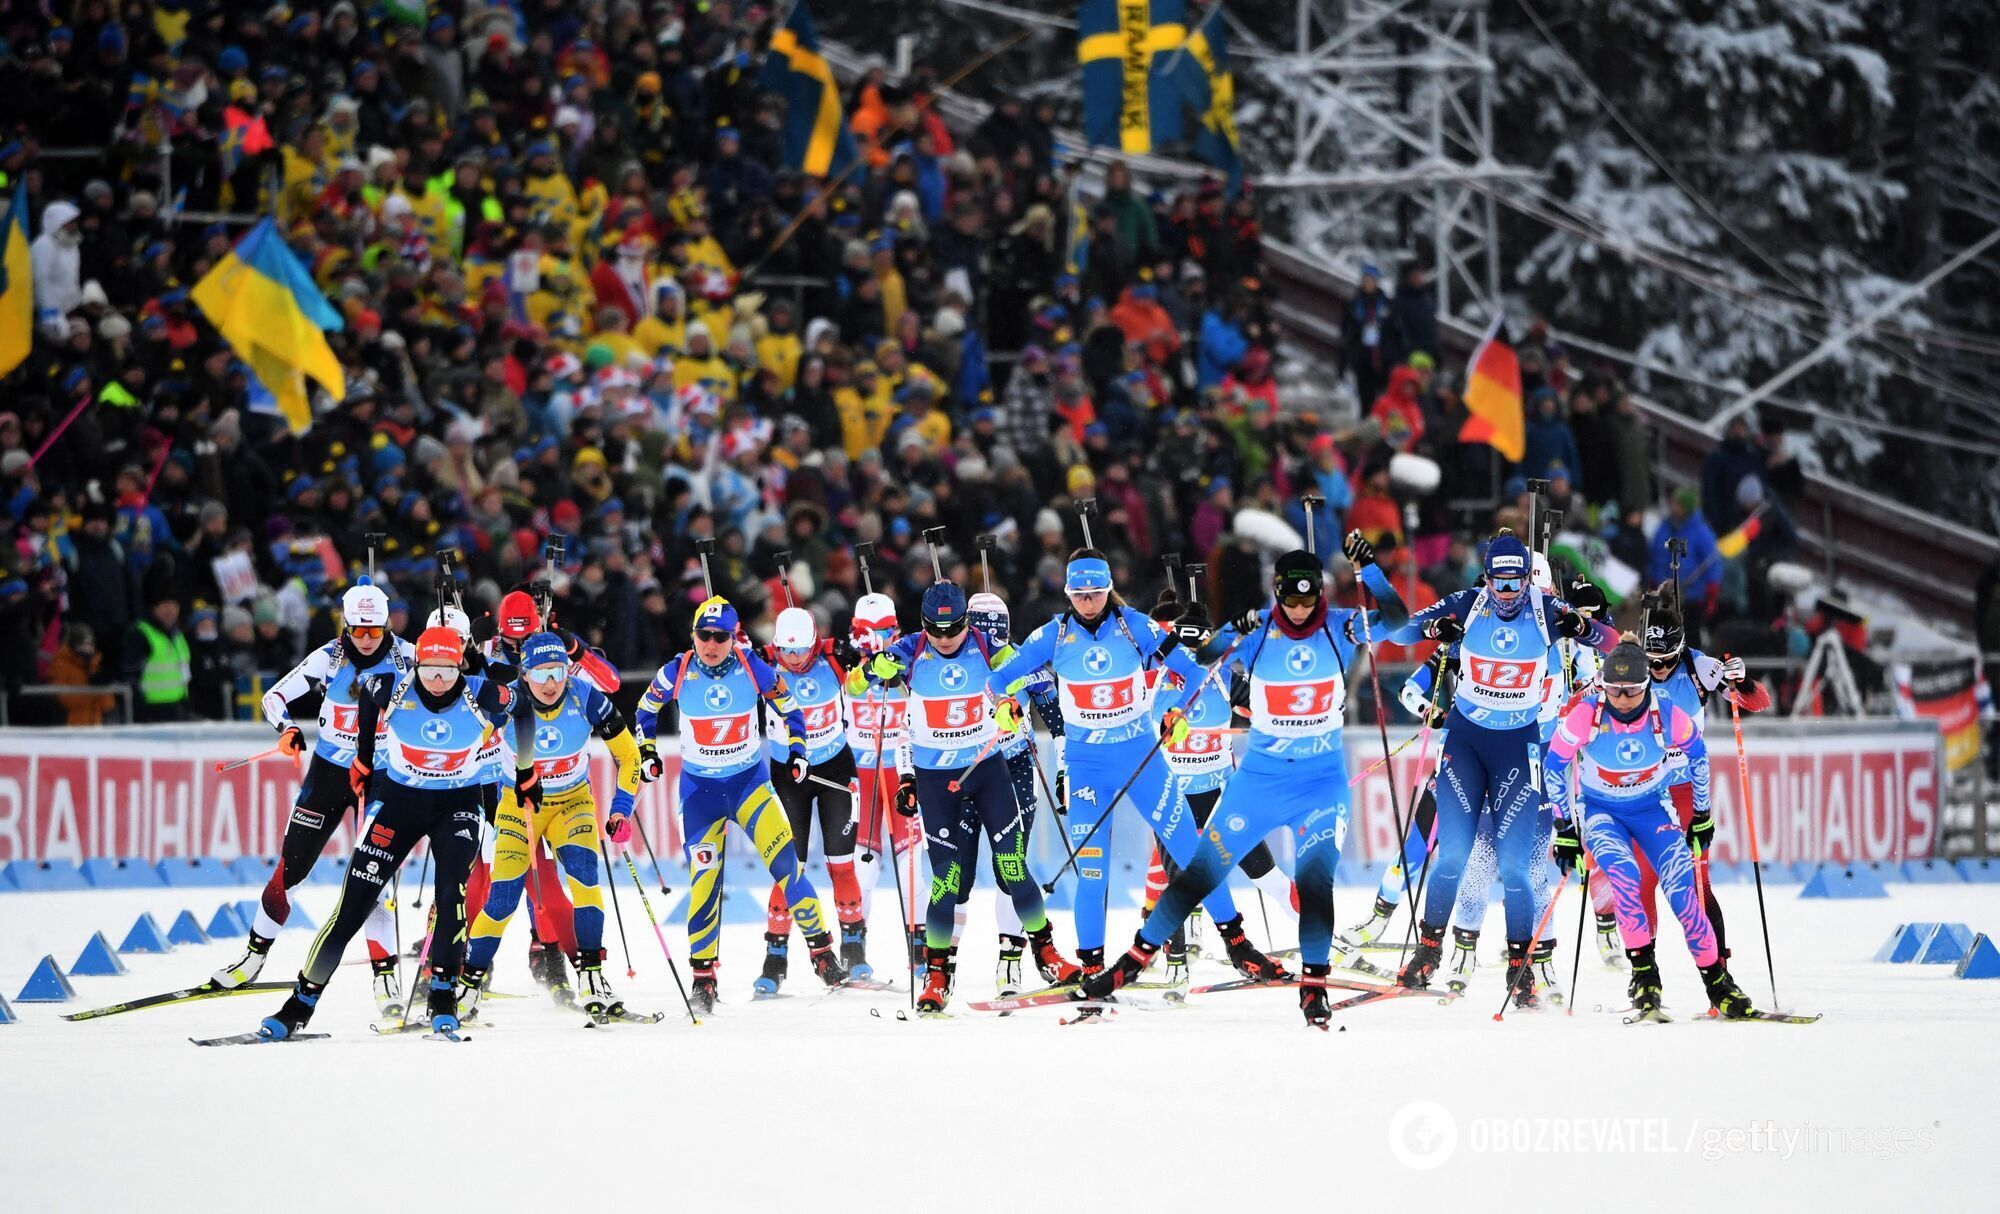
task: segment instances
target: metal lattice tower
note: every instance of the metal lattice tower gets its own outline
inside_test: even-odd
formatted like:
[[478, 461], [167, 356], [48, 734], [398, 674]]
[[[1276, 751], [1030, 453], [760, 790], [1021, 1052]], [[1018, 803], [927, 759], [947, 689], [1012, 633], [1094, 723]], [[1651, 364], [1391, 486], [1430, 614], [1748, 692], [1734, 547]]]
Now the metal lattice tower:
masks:
[[1486, 316], [1495, 305], [1500, 279], [1494, 202], [1480, 190], [1529, 173], [1500, 163], [1493, 154], [1492, 109], [1494, 66], [1487, 49], [1486, 0], [1296, 0], [1293, 48], [1259, 57], [1255, 69], [1290, 99], [1294, 130], [1291, 162], [1282, 172], [1261, 174], [1260, 188], [1284, 192], [1296, 244], [1343, 267], [1398, 251], [1428, 248], [1441, 312]]

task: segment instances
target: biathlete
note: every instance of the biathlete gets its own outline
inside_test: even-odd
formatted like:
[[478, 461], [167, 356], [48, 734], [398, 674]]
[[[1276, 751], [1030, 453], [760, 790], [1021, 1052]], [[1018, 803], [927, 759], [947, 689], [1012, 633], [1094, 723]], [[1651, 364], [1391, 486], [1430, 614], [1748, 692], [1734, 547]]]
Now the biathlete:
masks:
[[[289, 893], [306, 879], [348, 811], [358, 805], [349, 770], [355, 754], [362, 681], [379, 675], [399, 679], [415, 665], [415, 646], [388, 633], [389, 599], [364, 576], [341, 596], [342, 634], [311, 652], [266, 693], [261, 703], [265, 719], [278, 732], [281, 751], [295, 756], [305, 751], [303, 732], [291, 717], [291, 704], [314, 691], [321, 695], [316, 736], [307, 770], [286, 825], [279, 862], [263, 890], [243, 956], [213, 974], [210, 986], [232, 990], [258, 978], [274, 939], [290, 915]], [[368, 914], [365, 927], [377, 1008], [383, 1016], [400, 1015], [403, 1009], [395, 952], [395, 924], [389, 909], [378, 902]]]
[[[1103, 970], [1114, 799], [1124, 786], [1129, 803], [1149, 825], [1176, 865], [1185, 866], [1196, 852], [1196, 831], [1165, 760], [1158, 754], [1146, 690], [1146, 671], [1161, 664], [1184, 680], [1184, 690], [1168, 692], [1159, 728], [1168, 746], [1185, 742], [1192, 730], [1179, 706], [1205, 673], [1169, 632], [1115, 595], [1109, 564], [1100, 551], [1077, 549], [1066, 568], [1065, 589], [1072, 607], [1035, 630], [986, 682], [996, 696], [1004, 696], [1043, 668], [1055, 675], [1065, 724], [1068, 825], [1078, 879], [1074, 897], [1079, 959], [1087, 975]], [[1230, 962], [1247, 977], [1266, 976], [1280, 968], [1250, 942], [1227, 887], [1216, 881], [1204, 891], [1203, 900], [1225, 942]]]
[[716, 962], [720, 939], [723, 847], [727, 827], [732, 821], [746, 834], [782, 891], [794, 921], [805, 937], [814, 971], [828, 987], [842, 985], [848, 976], [835, 955], [833, 938], [823, 919], [817, 893], [797, 857], [786, 816], [768, 777], [758, 733], [759, 703], [769, 702], [779, 713], [787, 761], [785, 773], [794, 784], [803, 783], [810, 769], [804, 742], [804, 718], [792, 700], [784, 677], [737, 642], [738, 615], [726, 600], [715, 595], [698, 606], [693, 625], [693, 647], [661, 667], [638, 703], [642, 778], [658, 779], [662, 771], [654, 741], [660, 712], [669, 704], [677, 704], [682, 718], [679, 811], [692, 884], [688, 915], [693, 1003], [698, 1012], [712, 1011], [717, 992]]
[[[1223, 647], [1223, 660], [1235, 659], [1239, 638], [1250, 686], [1250, 727], [1244, 760], [1221, 794], [1191, 861], [1171, 882], [1135, 937], [1133, 946], [1109, 969], [1082, 982], [1083, 995], [1100, 999], [1138, 976], [1200, 898], [1222, 883], [1239, 858], [1276, 827], [1284, 826], [1296, 839], [1301, 973], [1300, 1008], [1308, 1024], [1323, 1025], [1331, 1018], [1326, 988], [1333, 934], [1333, 879], [1348, 824], [1348, 789], [1342, 745], [1347, 665], [1375, 628], [1394, 629], [1407, 614], [1398, 593], [1374, 562], [1373, 548], [1358, 531], [1349, 533], [1343, 551], [1377, 601], [1379, 610], [1329, 609], [1323, 568], [1317, 557], [1303, 550], [1286, 553], [1273, 571], [1276, 604], [1217, 631], [1209, 647]], [[1285, 976], [1269, 963], [1259, 978]], [[1195, 694], [1220, 693], [1193, 680]]]
[[[1575, 866], [1585, 845], [1611, 895], [1632, 972], [1631, 991], [1638, 1018], [1661, 1019], [1661, 983], [1654, 953], [1655, 923], [1640, 897], [1640, 873], [1635, 853], [1643, 852], [1664, 889], [1703, 979], [1711, 1008], [1727, 1019], [1752, 1015], [1752, 1003], [1730, 976], [1717, 934], [1703, 909], [1694, 871], [1695, 831], [1680, 824], [1668, 790], [1682, 767], [1707, 761], [1705, 741], [1693, 715], [1658, 691], [1648, 676], [1646, 656], [1635, 642], [1619, 644], [1604, 661], [1601, 690], [1584, 696], [1565, 711], [1552, 739], [1544, 775], [1547, 796], [1561, 815], [1555, 853], [1565, 871]], [[1575, 798], [1569, 790], [1572, 766], [1577, 775]]]
[[541, 631], [527, 638], [519, 656], [520, 682], [513, 711], [515, 779], [503, 791], [497, 813], [491, 883], [474, 921], [457, 1004], [461, 1022], [475, 1017], [498, 946], [524, 892], [531, 860], [545, 841], [552, 846], [568, 890], [578, 945], [572, 957], [586, 1014], [602, 1023], [625, 1010], [603, 972], [604, 898], [598, 808], [590, 783], [589, 743], [593, 735], [605, 741], [616, 766], [616, 785], [603, 834], [622, 845], [631, 836], [631, 821], [639, 779], [637, 746], [622, 714], [596, 686], [572, 675], [572, 660], [562, 637]]
[[[1485, 586], [1452, 594], [1414, 613], [1389, 639], [1406, 644], [1421, 638], [1459, 644], [1460, 671], [1438, 778], [1435, 856], [1416, 947], [1398, 978], [1406, 987], [1427, 987], [1441, 962], [1443, 939], [1482, 817], [1493, 818], [1493, 843], [1504, 893], [1509, 973], [1530, 964], [1535, 922], [1535, 873], [1543, 832], [1539, 772], [1541, 745], [1539, 719], [1551, 662], [1559, 660], [1555, 643], [1566, 635], [1608, 653], [1617, 633], [1530, 584], [1531, 554], [1519, 538], [1504, 530], [1489, 543], [1484, 557]], [[1518, 1005], [1535, 1006], [1537, 1001], [1531, 974], [1511, 983]]]
[[[855, 868], [863, 922], [867, 921], [885, 858], [895, 867], [892, 883], [905, 881], [912, 887], [901, 896], [904, 931], [910, 968], [920, 972], [923, 962], [922, 910], [914, 890], [915, 858], [919, 832], [911, 819], [893, 811], [892, 802], [907, 764], [907, 689], [900, 684], [876, 684], [865, 696], [850, 691], [850, 748], [857, 772], [855, 805], [859, 854]], [[856, 601], [850, 626], [850, 642], [856, 652], [857, 663], [882, 652], [900, 638], [895, 605], [885, 594], [869, 592]]]
[[996, 876], [1012, 900], [1043, 980], [1053, 985], [1075, 980], [1079, 968], [1058, 953], [1040, 891], [1027, 867], [1025, 814], [1016, 801], [1005, 760], [994, 752], [1001, 734], [1021, 726], [1013, 698], [990, 693], [988, 679], [1007, 653], [969, 625], [966, 596], [956, 584], [941, 581], [926, 590], [921, 607], [922, 633], [891, 645], [850, 675], [849, 693], [857, 698], [884, 684], [900, 682], [907, 686], [909, 711], [909, 766], [896, 791], [895, 809], [907, 818], [920, 815], [933, 875], [925, 921], [926, 982], [917, 1002], [920, 1012], [941, 1012], [950, 995], [949, 951], [960, 894], [973, 882], [982, 832], [991, 847]]
[[345, 882], [335, 909], [315, 939], [292, 992], [278, 1012], [263, 1021], [258, 1034], [274, 1041], [293, 1037], [308, 1023], [345, 947], [381, 898], [384, 888], [419, 839], [428, 838], [435, 871], [434, 900], [437, 917], [429, 955], [428, 1013], [433, 1032], [456, 1034], [455, 988], [464, 953], [463, 891], [483, 826], [479, 787], [484, 775], [479, 757], [486, 734], [507, 722], [507, 691], [482, 677], [463, 675], [464, 646], [456, 631], [430, 627], [418, 638], [414, 673], [368, 680], [358, 694], [356, 752], [350, 770], [352, 792], [370, 805], [371, 818], [349, 859]]
[[[764, 656], [784, 674], [791, 700], [803, 718], [803, 743], [809, 766], [806, 780], [788, 779], [791, 753], [781, 744], [776, 728], [769, 730], [770, 780], [785, 810], [798, 863], [806, 864], [813, 823], [817, 816], [841, 934], [841, 964], [852, 979], [865, 980], [873, 976], [866, 958], [866, 926], [854, 864], [855, 836], [856, 767], [849, 741], [849, 717], [844, 688], [846, 674], [830, 640], [821, 641], [811, 613], [795, 606], [779, 612], [772, 644]], [[783, 884], [774, 881], [767, 903], [766, 958], [754, 990], [760, 995], [775, 995], [787, 975], [792, 919]]]

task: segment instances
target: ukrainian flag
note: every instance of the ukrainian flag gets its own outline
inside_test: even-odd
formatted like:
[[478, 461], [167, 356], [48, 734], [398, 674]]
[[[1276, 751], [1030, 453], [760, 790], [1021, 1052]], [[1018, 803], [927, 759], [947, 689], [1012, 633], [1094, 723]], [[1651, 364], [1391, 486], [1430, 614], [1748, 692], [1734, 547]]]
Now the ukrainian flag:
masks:
[[24, 177], [16, 188], [6, 224], [4, 260], [0, 267], [0, 376], [10, 373], [26, 359], [32, 348], [34, 313], [32, 268], [27, 225], [28, 206]]
[[265, 217], [240, 240], [235, 249], [192, 289], [193, 300], [273, 398], [294, 434], [306, 432], [312, 421], [305, 379], [311, 378], [338, 400], [344, 400], [345, 376], [323, 333], [343, 328], [341, 318], [320, 293], [307, 271], [283, 241], [271, 219]]
[[1086, 141], [1093, 146], [1115, 146], [1127, 154], [1147, 154], [1182, 137], [1182, 100], [1179, 89], [1160, 69], [1186, 39], [1185, 0], [1083, 0], [1078, 14], [1079, 58], [1083, 75]]
[[782, 28], [773, 35], [759, 83], [760, 87], [781, 94], [787, 103], [782, 145], [786, 164], [816, 178], [842, 175], [857, 157], [855, 142], [842, 116], [839, 91], [829, 66], [820, 51], [813, 23], [805, 1], [799, 0]]
[[1184, 102], [1201, 115], [1191, 146], [1196, 158], [1227, 173], [1230, 195], [1236, 194], [1242, 180], [1237, 129], [1234, 122], [1234, 82], [1228, 61], [1227, 30], [1219, 0], [1199, 26], [1186, 40], [1184, 52], [1173, 71]]

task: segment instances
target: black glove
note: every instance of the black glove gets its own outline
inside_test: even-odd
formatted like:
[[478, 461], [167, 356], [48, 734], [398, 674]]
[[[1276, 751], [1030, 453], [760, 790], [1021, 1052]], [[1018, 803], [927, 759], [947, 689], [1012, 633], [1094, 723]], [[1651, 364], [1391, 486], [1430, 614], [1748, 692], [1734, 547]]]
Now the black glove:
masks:
[[915, 817], [918, 812], [918, 800], [914, 775], [901, 775], [895, 794], [894, 807], [897, 813], [905, 817]]
[[1574, 819], [1563, 819], [1557, 825], [1553, 840], [1552, 856], [1560, 872], [1567, 874], [1576, 870], [1580, 863], [1583, 852], [1581, 839]]
[[656, 743], [651, 739], [643, 739], [638, 746], [641, 779], [648, 784], [661, 778], [664, 768], [658, 753]]
[[1357, 528], [1349, 532], [1345, 538], [1342, 550], [1344, 556], [1357, 570], [1363, 566], [1374, 563], [1376, 558], [1375, 549]]
[[810, 765], [806, 754], [801, 750], [795, 750], [790, 754], [789, 765], [790, 773], [793, 783], [801, 785], [805, 783], [810, 772]]
[[1207, 643], [1212, 633], [1206, 613], [1199, 604], [1190, 604], [1185, 609], [1174, 627], [1175, 639], [1182, 645], [1192, 650], [1198, 650]]
[[542, 799], [542, 788], [538, 770], [532, 767], [517, 770], [517, 782], [516, 786], [517, 802], [526, 817], [531, 821], [540, 808]]
[[1059, 769], [1056, 774], [1054, 782], [1054, 795], [1056, 802], [1056, 811], [1060, 814], [1066, 814], [1067, 794], [1067, 781], [1065, 769]]
[[1691, 850], [1698, 856], [1705, 854], [1712, 844], [1715, 828], [1715, 824], [1710, 811], [1704, 810], [1694, 814], [1686, 830], [1686, 839]]
[[1575, 610], [1594, 619], [1608, 609], [1608, 602], [1602, 590], [1587, 578], [1579, 575], [1570, 585], [1565, 593], [1565, 601]]
[[1429, 621], [1424, 625], [1423, 634], [1426, 638], [1449, 644], [1463, 639], [1465, 632], [1463, 623], [1454, 616], [1443, 615]]
[[1257, 630], [1261, 625], [1261, 611], [1252, 609], [1230, 622], [1240, 636], [1249, 634]]
[[833, 640], [831, 647], [831, 657], [835, 664], [843, 670], [852, 670], [861, 664], [866, 658], [854, 645], [849, 638], [843, 637]]
[[1558, 630], [1563, 636], [1575, 639], [1580, 639], [1590, 636], [1594, 630], [1590, 620], [1575, 610], [1564, 608], [1558, 611]]

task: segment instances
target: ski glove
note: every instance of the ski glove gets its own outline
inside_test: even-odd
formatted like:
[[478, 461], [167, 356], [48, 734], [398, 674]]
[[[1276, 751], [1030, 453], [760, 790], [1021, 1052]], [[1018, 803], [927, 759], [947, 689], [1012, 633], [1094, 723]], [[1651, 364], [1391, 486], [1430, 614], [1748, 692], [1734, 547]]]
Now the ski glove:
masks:
[[895, 794], [894, 807], [897, 813], [905, 817], [915, 817], [918, 812], [918, 802], [915, 777], [909, 774], [900, 776]]
[[1185, 714], [1180, 708], [1171, 708], [1164, 713], [1160, 725], [1160, 737], [1166, 745], [1178, 745], [1184, 743], [1191, 731]]
[[891, 654], [883, 653], [872, 659], [867, 668], [878, 682], [890, 682], [901, 676], [905, 668], [902, 662]]
[[1056, 803], [1055, 808], [1057, 813], [1066, 816], [1067, 794], [1067, 784], [1066, 769], [1059, 768], [1055, 777], [1053, 790]]
[[534, 766], [517, 771], [517, 802], [526, 815], [531, 819], [540, 811], [542, 799], [542, 791], [539, 772]]
[[1581, 840], [1575, 819], [1563, 819], [1557, 825], [1553, 840], [1552, 856], [1560, 872], [1567, 874], [1577, 870], [1580, 864], [1583, 852]]
[[350, 765], [349, 774], [350, 787], [356, 797], [365, 801], [371, 769], [369, 764], [357, 756]]
[[997, 700], [994, 713], [995, 722], [1001, 732], [1007, 734], [1014, 734], [1021, 728], [1022, 722], [1018, 705], [1009, 695]]
[[629, 805], [621, 810], [615, 804], [612, 812], [607, 816], [604, 832], [607, 840], [612, 843], [622, 845], [626, 843], [633, 833], [633, 824]]
[[1343, 555], [1357, 570], [1376, 561], [1376, 555], [1374, 548], [1358, 529], [1349, 532], [1343, 544]]
[[641, 780], [648, 783], [656, 781], [662, 777], [664, 769], [663, 764], [659, 756], [656, 744], [652, 739], [643, 739], [638, 746]]
[[1560, 634], [1566, 637], [1577, 639], [1589, 637], [1593, 631], [1591, 621], [1578, 611], [1565, 607], [1560, 607], [1557, 614], [1557, 623]]
[[1449, 644], [1462, 640], [1465, 634], [1463, 623], [1454, 616], [1442, 615], [1429, 621], [1424, 625], [1423, 634], [1426, 638]]
[[789, 765], [791, 777], [795, 784], [804, 784], [807, 780], [810, 770], [810, 765], [806, 752], [802, 749], [795, 748], [790, 752]]
[[1747, 669], [1742, 657], [1730, 656], [1724, 659], [1721, 666], [1721, 677], [1725, 680], [1731, 682], [1739, 682], [1747, 677]]
[[1704, 855], [1712, 844], [1715, 828], [1715, 824], [1710, 811], [1704, 810], [1694, 814], [1687, 828], [1686, 836], [1689, 847], [1696, 856]]
[[302, 730], [297, 725], [288, 725], [279, 734], [278, 748], [284, 755], [296, 756], [304, 752], [305, 746]]
[[1564, 595], [1565, 601], [1575, 610], [1593, 618], [1607, 609], [1608, 602], [1602, 590], [1588, 579], [1580, 575], [1571, 582]]
[[1245, 613], [1231, 622], [1239, 636], [1246, 636], [1256, 631], [1262, 625], [1261, 612], [1254, 609]]

